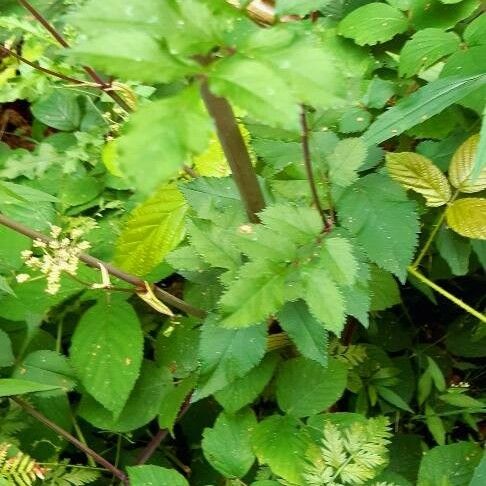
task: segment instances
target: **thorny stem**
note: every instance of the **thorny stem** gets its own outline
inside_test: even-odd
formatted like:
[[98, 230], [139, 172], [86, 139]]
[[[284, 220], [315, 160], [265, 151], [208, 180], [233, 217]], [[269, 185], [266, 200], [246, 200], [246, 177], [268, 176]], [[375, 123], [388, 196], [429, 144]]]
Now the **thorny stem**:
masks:
[[[109, 274], [122, 280], [132, 285], [141, 290], [145, 290], [145, 284], [143, 280], [138, 277], [125, 272], [110, 264], [84, 253], [79, 256], [79, 259], [92, 268], [100, 269], [100, 264], [105, 267]], [[153, 290], [155, 294], [161, 301], [178, 309], [186, 313], [202, 319], [207, 315], [204, 310], [197, 308], [154, 285]], [[0, 213], [0, 224], [5, 226], [32, 239], [38, 239], [45, 242], [51, 242], [51, 238], [28, 227]]]
[[20, 55], [14, 51], [0, 44], [0, 50], [13, 57], [25, 64], [29, 65], [35, 69], [44, 73], [58, 78], [74, 84], [85, 84], [85, 82], [80, 80], [60, 73], [43, 67], [38, 64], [38, 63], [30, 61]]
[[207, 109], [214, 121], [218, 137], [231, 169], [232, 174], [246, 209], [249, 220], [254, 223], [259, 223], [258, 213], [265, 208], [265, 201], [246, 145], [239, 128], [231, 106], [226, 99], [214, 95], [210, 92], [206, 79], [201, 82], [201, 94]]
[[439, 293], [460, 307], [473, 316], [477, 318], [484, 323], [486, 323], [486, 315], [479, 312], [461, 300], [438, 285], [434, 282], [430, 280], [422, 274], [413, 266], [408, 266], [408, 272], [422, 282], [432, 289]]
[[21, 407], [30, 415], [35, 418], [44, 425], [54, 431], [86, 454], [93, 458], [93, 460], [114, 474], [123, 484], [127, 485], [129, 484], [128, 479], [124, 472], [119, 469], [97, 453], [61, 427], [46, 417], [21, 398], [15, 396], [10, 398]]
[[[39, 11], [26, 0], [17, 0], [21, 5], [32, 14], [32, 15], [51, 35], [62, 47], [69, 48], [69, 44], [63, 36]], [[123, 109], [128, 112], [132, 111], [129, 105], [117, 93], [110, 89], [112, 84], [105, 82], [101, 76], [93, 69], [88, 66], [83, 66], [84, 71], [91, 77], [98, 86], [97, 87], [106, 93]]]
[[331, 225], [327, 218], [321, 205], [313, 172], [309, 141], [309, 130], [307, 120], [305, 107], [302, 107], [300, 118], [301, 124], [301, 141], [306, 172], [314, 204], [323, 222], [325, 232], [330, 231]]

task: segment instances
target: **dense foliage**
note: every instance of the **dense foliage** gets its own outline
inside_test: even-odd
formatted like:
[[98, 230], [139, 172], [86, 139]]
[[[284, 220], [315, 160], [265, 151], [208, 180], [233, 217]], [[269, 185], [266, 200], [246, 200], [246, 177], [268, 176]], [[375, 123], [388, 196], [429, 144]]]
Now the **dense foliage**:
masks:
[[355, 486], [478, 486], [486, 484], [486, 461], [479, 443], [484, 439], [486, 327], [484, 308], [484, 268], [486, 264], [486, 55], [486, 18], [479, 0], [255, 0], [1, 0], [0, 23], [0, 485], [130, 484], [134, 486]]

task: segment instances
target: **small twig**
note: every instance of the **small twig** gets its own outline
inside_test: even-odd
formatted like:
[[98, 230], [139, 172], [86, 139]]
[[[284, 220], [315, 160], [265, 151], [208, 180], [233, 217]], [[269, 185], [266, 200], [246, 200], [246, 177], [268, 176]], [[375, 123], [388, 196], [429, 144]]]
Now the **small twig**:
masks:
[[248, 217], [251, 222], [258, 223], [259, 221], [258, 213], [265, 208], [265, 201], [246, 145], [237, 123], [236, 119], [231, 106], [226, 99], [216, 96], [211, 93], [206, 80], [204, 79], [201, 84], [201, 94], [207, 109], [213, 120], [216, 126], [217, 134], [227, 160], [232, 171], [232, 175], [245, 206]]
[[325, 232], [330, 231], [331, 225], [325, 214], [321, 204], [312, 168], [312, 164], [309, 140], [309, 130], [307, 122], [306, 111], [303, 105], [300, 117], [301, 123], [301, 141], [305, 167], [314, 205], [319, 213], [323, 223]]
[[26, 412], [47, 427], [54, 431], [87, 455], [93, 458], [93, 460], [114, 474], [123, 484], [127, 485], [129, 484], [128, 479], [124, 472], [116, 467], [96, 452], [84, 444], [58, 425], [46, 417], [21, 398], [15, 396], [10, 398], [21, 407]]
[[[157, 449], [161, 443], [169, 433], [168, 429], [159, 429], [139, 455], [136, 462], [137, 465], [142, 465], [146, 463], [154, 453]], [[190, 394], [186, 399], [178, 415], [176, 420], [180, 420], [187, 412], [190, 406]]]
[[80, 80], [60, 73], [43, 67], [37, 63], [30, 61], [12, 50], [0, 44], [0, 50], [13, 57], [25, 64], [29, 65], [35, 69], [44, 73], [58, 78], [69, 82], [75, 84], [86, 84], [85, 82]]
[[[32, 14], [32, 15], [51, 35], [62, 47], [69, 48], [69, 44], [63, 36], [39, 11], [26, 0], [18, 0], [19, 3]], [[129, 105], [114, 91], [111, 89], [111, 83], [107, 83], [95, 70], [88, 66], [83, 66], [84, 71], [91, 77], [101, 90], [105, 92], [109, 96], [122, 108], [126, 111], [129, 112], [133, 111]]]
[[[122, 280], [130, 284], [143, 291], [145, 290], [145, 282], [140, 278], [125, 272], [110, 264], [84, 253], [79, 256], [79, 259], [89, 266], [99, 270], [100, 264], [104, 266], [109, 274]], [[206, 317], [206, 311], [195, 307], [154, 285], [153, 290], [155, 294], [161, 301], [195, 317], [202, 318]], [[0, 213], [0, 224], [5, 226], [34, 240], [38, 239], [45, 242], [51, 242], [51, 238], [24, 225]]]

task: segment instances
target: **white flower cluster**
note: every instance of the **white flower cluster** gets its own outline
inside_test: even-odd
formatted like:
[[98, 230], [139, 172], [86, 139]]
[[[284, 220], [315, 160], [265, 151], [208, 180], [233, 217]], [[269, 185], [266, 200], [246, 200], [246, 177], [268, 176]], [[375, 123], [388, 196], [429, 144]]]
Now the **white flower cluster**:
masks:
[[[79, 257], [81, 253], [90, 248], [90, 243], [79, 239], [85, 234], [86, 230], [79, 227], [72, 229], [65, 235], [62, 234], [62, 229], [58, 226], [51, 225], [50, 235], [52, 239], [49, 241], [45, 241], [38, 239], [34, 240], [33, 247], [39, 250], [39, 256], [30, 250], [25, 250], [21, 254], [26, 266], [33, 270], [38, 271], [45, 276], [47, 281], [46, 292], [52, 295], [56, 294], [60, 289], [60, 282], [63, 271], [75, 277], [79, 264]], [[28, 281], [32, 277], [28, 274], [18, 274], [16, 277], [17, 282], [22, 283]]]

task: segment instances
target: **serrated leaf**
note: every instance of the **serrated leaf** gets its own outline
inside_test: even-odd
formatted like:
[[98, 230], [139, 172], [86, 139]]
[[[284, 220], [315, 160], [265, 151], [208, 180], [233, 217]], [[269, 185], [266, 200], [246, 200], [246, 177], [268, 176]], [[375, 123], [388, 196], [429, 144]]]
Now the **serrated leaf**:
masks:
[[460, 21], [466, 18], [474, 12], [478, 6], [477, 0], [463, 0], [455, 4], [446, 5], [440, 0], [413, 0], [409, 14], [411, 18], [413, 26], [417, 29], [422, 29], [432, 27], [448, 29], [454, 26]]
[[244, 264], [238, 274], [238, 279], [232, 283], [231, 287], [224, 293], [220, 300], [220, 307], [224, 316], [222, 323], [225, 327], [234, 328], [254, 325], [264, 320], [272, 313], [276, 312], [286, 300], [286, 291], [285, 284], [288, 271], [286, 267], [276, 263], [255, 261]]
[[276, 354], [268, 354], [260, 364], [251, 369], [248, 373], [234, 381], [221, 390], [214, 394], [215, 399], [220, 403], [227, 412], [234, 413], [255, 400], [264, 389], [272, 377], [280, 357]]
[[169, 469], [152, 465], [145, 465], [141, 466], [133, 466], [127, 467], [127, 470], [131, 486], [189, 486], [189, 484], [183, 476], [174, 469]]
[[397, 304], [401, 301], [399, 288], [393, 276], [372, 264], [370, 270], [369, 290], [371, 294], [370, 310], [375, 311], [384, 310]]
[[371, 114], [363, 108], [351, 108], [345, 112], [342, 116], [339, 121], [339, 131], [342, 133], [352, 133], [361, 132], [365, 130], [369, 125], [371, 121]]
[[382, 268], [396, 274], [403, 282], [407, 273], [407, 265], [411, 262], [417, 242], [419, 227], [416, 205], [407, 199], [405, 192], [399, 185], [390, 180], [387, 176], [379, 174], [372, 174], [362, 178], [347, 190], [336, 204], [341, 223], [356, 239], [363, 247], [369, 258]]
[[454, 275], [466, 275], [469, 269], [469, 259], [471, 252], [471, 245], [469, 240], [446, 228], [441, 228], [436, 239], [436, 246], [441, 256], [448, 264], [451, 270]]
[[131, 305], [112, 296], [110, 301], [101, 300], [84, 313], [76, 328], [72, 338], [70, 351], [71, 361], [85, 389], [100, 403], [117, 416], [122, 410], [138, 377], [142, 360], [143, 346], [143, 336], [139, 320]]
[[368, 153], [367, 147], [360, 138], [349, 138], [344, 140], [339, 141], [331, 155], [327, 157], [329, 169], [329, 176], [332, 183], [342, 187], [347, 187], [358, 179], [358, 170], [365, 161]]
[[351, 38], [359, 45], [372, 45], [385, 42], [391, 39], [396, 35], [406, 31], [408, 27], [408, 21], [405, 15], [399, 10], [389, 5], [381, 3], [374, 2], [355, 9], [340, 22], [338, 31], [340, 35]]
[[322, 243], [320, 248], [318, 265], [329, 273], [330, 277], [340, 286], [351, 286], [355, 281], [358, 268], [358, 263], [353, 253], [353, 246], [349, 240], [340, 236], [325, 238]]
[[295, 302], [288, 302], [279, 312], [277, 317], [280, 325], [294, 343], [301, 354], [307, 358], [319, 362], [322, 366], [326, 366], [328, 361], [327, 342], [327, 332], [322, 324], [311, 315], [305, 303], [301, 301]]
[[435, 28], [428, 28], [417, 32], [406, 42], [400, 53], [399, 70], [399, 76], [410, 77], [431, 66], [442, 58], [459, 50], [460, 44], [460, 38], [453, 32], [444, 32], [443, 30]]
[[250, 409], [246, 409], [234, 414], [229, 414], [226, 412], [221, 412], [212, 428], [205, 428], [203, 433], [202, 448], [204, 455], [207, 460], [213, 467], [227, 478], [240, 478], [246, 475], [255, 460], [255, 456], [252, 450], [251, 443], [251, 435], [258, 422], [254, 414]]
[[[474, 193], [486, 189], [486, 163], [480, 159], [476, 160], [480, 138], [480, 134], [475, 134], [467, 139], [457, 150], [454, 154], [449, 169], [449, 179], [452, 185], [461, 192], [466, 193]], [[483, 168], [477, 176], [473, 176], [475, 164]]]
[[55, 128], [59, 130], [70, 131], [74, 130], [79, 127], [81, 116], [81, 112], [76, 94], [69, 90], [64, 89], [55, 89], [52, 93], [42, 97], [31, 106], [31, 111], [36, 118], [47, 126]]
[[314, 268], [304, 273], [303, 276], [305, 287], [304, 294], [300, 296], [306, 301], [312, 314], [320, 321], [321, 321], [326, 329], [339, 336], [344, 326], [345, 320], [345, 304], [343, 296], [338, 286], [325, 269]]
[[163, 261], [164, 256], [175, 248], [180, 242], [184, 236], [184, 218], [188, 209], [183, 196], [177, 187], [173, 184], [163, 186], [152, 196], [134, 210], [131, 214], [117, 242], [115, 252], [115, 263], [127, 271], [142, 276], [147, 274]]
[[210, 320], [205, 321], [202, 331], [199, 352], [199, 357], [201, 364], [201, 375], [200, 384], [194, 395], [192, 400], [198, 400], [224, 388], [228, 384], [243, 376], [261, 361], [266, 352], [266, 328], [263, 324], [243, 329], [227, 329]]
[[262, 62], [246, 58], [237, 54], [214, 64], [209, 75], [210, 88], [216, 95], [226, 97], [235, 105], [244, 110], [252, 117], [269, 125], [292, 129], [298, 128], [298, 104], [286, 83], [275, 71]]
[[451, 192], [449, 184], [444, 174], [427, 158], [419, 154], [411, 152], [403, 152], [399, 153], [388, 153], [386, 156], [386, 166], [390, 177], [407, 189], [411, 189], [425, 197], [427, 206], [436, 207], [446, 204], [451, 199]]
[[449, 206], [446, 211], [446, 218], [448, 226], [456, 232], [465, 237], [477, 239], [486, 239], [486, 199], [482, 198], [464, 198], [456, 201]]
[[[120, 156], [119, 165], [121, 170], [140, 192], [148, 193], [177, 174], [189, 157], [205, 150], [213, 132], [213, 128], [209, 116], [203, 107], [198, 90], [194, 87], [187, 87], [174, 96], [157, 100], [142, 107], [131, 117], [122, 136], [118, 139], [117, 144]], [[173, 113], [179, 113], [176, 118]]]
[[452, 76], [439, 79], [424, 86], [414, 93], [401, 100], [396, 106], [381, 114], [363, 135], [364, 141], [370, 145], [378, 144], [392, 137], [399, 135], [408, 129], [439, 113], [449, 106], [459, 101], [466, 96], [486, 84], [486, 73], [469, 76]]
[[273, 473], [295, 484], [301, 484], [301, 476], [305, 463], [305, 455], [308, 445], [308, 441], [301, 430], [299, 430], [299, 421], [291, 416], [272, 415], [266, 418], [257, 425], [252, 437], [252, 441], [254, 450], [259, 462], [269, 466]]
[[330, 358], [326, 367], [302, 357], [298, 357], [287, 361], [281, 365], [276, 382], [276, 392], [278, 405], [284, 412], [295, 417], [304, 417], [316, 414], [325, 410], [335, 403], [344, 392], [346, 386], [347, 370], [346, 366], [340, 361]]
[[[230, 175], [231, 171], [222, 147], [216, 135], [213, 135], [210, 140], [207, 149], [193, 158], [194, 167], [200, 177], [226, 177]], [[245, 130], [245, 135], [249, 134], [242, 125], [238, 125], [241, 131]]]
[[396, 87], [392, 81], [382, 79], [378, 77], [374, 77], [371, 81], [369, 85], [366, 93], [363, 99], [363, 103], [369, 108], [383, 108], [386, 104], [389, 99], [394, 95], [396, 91]]

